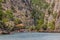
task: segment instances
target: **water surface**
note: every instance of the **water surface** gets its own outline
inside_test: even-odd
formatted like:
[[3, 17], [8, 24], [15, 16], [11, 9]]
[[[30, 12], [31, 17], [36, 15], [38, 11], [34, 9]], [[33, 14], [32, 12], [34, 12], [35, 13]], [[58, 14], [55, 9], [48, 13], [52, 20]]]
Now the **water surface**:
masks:
[[0, 40], [60, 40], [60, 33], [14, 33], [16, 34], [6, 35], [0, 35]]

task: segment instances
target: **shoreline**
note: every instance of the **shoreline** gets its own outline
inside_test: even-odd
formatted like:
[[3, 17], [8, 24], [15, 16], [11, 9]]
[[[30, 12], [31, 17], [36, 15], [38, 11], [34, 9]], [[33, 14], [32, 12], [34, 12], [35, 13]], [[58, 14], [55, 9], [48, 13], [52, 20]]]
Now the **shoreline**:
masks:
[[5, 35], [9, 34], [20, 33], [31, 32], [32, 33], [33, 32], [44, 33], [60, 33], [60, 31], [53, 31], [55, 30], [51, 31], [45, 30], [40, 31], [42, 30], [36, 31], [34, 30], [30, 31], [32, 30], [28, 31], [24, 31], [26, 30], [21, 31], [19, 30], [14, 30], [16, 31], [6, 32], [7, 31], [3, 32], [5, 31], [0, 31], [0, 35]]

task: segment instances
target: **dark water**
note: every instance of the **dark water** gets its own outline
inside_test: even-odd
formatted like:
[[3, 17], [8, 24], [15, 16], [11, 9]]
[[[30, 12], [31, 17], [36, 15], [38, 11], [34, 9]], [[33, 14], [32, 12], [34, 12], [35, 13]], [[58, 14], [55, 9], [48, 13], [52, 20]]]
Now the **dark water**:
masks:
[[60, 33], [14, 33], [16, 34], [6, 35], [0, 35], [0, 40], [60, 40]]

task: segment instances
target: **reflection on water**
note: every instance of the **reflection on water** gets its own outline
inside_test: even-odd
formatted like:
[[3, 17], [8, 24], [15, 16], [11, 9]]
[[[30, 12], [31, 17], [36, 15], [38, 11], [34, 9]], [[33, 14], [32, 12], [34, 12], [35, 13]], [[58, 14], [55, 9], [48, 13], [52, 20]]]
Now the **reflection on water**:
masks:
[[6, 35], [0, 35], [0, 40], [60, 40], [60, 33], [14, 33], [16, 34]]

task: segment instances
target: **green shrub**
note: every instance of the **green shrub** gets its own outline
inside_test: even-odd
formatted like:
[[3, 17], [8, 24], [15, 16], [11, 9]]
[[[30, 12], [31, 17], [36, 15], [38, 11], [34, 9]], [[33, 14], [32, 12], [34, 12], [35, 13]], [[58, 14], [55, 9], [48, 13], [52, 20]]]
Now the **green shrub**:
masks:
[[12, 11], [10, 10], [6, 10], [5, 14], [7, 15], [7, 18], [12, 19], [14, 17]]
[[0, 0], [1, 3], [3, 0]]
[[19, 18], [15, 18], [14, 20], [15, 24], [18, 24], [22, 23], [20, 19]]
[[42, 25], [42, 29], [45, 30], [47, 30], [47, 24], [43, 24], [45, 25]]
[[42, 19], [41, 19], [37, 21], [37, 25], [36, 29], [38, 30], [41, 29], [43, 24], [44, 24], [44, 20]]
[[9, 21], [9, 19], [5, 18], [2, 19], [2, 20], [4, 23]]
[[[2, 20], [3, 13], [4, 13], [2, 9], [2, 5], [0, 1], [0, 20]], [[3, 0], [0, 0], [1, 1]]]
[[57, 15], [56, 11], [53, 15], [53, 16], [56, 20]]
[[28, 29], [32, 31], [33, 30], [35, 30], [35, 26], [30, 26]]
[[56, 29], [55, 28], [55, 24], [53, 20], [52, 22], [48, 23], [49, 28], [52, 30]]
[[43, 25], [44, 21], [43, 19], [39, 19], [41, 20], [37, 20], [37, 24], [40, 26]]

